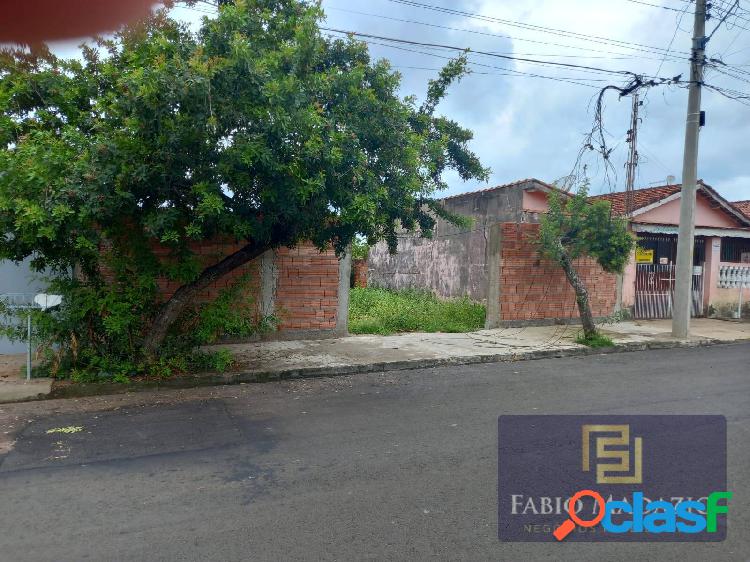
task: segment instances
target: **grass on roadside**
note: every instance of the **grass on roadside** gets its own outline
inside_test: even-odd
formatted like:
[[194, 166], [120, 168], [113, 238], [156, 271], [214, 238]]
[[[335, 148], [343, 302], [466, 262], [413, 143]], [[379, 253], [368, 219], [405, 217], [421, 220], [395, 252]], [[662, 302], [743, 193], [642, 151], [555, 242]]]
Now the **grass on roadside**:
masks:
[[349, 322], [349, 331], [354, 334], [378, 334], [385, 335], [401, 332], [466, 332], [480, 329], [484, 326], [485, 314], [485, 307], [466, 298], [441, 300], [430, 292], [415, 290], [394, 291], [376, 288], [352, 288], [350, 295]]
[[593, 336], [589, 338], [584, 337], [582, 330], [578, 334], [575, 339], [576, 343], [587, 346], [593, 348], [599, 348], [610, 347], [614, 346], [614, 342], [608, 337], [600, 333], [598, 333]]

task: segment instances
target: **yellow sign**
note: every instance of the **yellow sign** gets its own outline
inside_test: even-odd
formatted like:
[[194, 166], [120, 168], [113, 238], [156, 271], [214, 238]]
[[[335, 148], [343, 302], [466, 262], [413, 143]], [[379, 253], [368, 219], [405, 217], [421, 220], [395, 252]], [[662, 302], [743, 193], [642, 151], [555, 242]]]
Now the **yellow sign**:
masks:
[[[642, 483], [642, 437], [635, 437], [631, 444], [630, 425], [582, 425], [582, 469], [586, 472], [590, 470], [591, 460], [590, 443], [592, 436], [596, 444], [596, 459], [615, 460], [620, 462], [596, 462], [597, 484], [617, 484]], [[608, 437], [591, 434], [608, 434]], [[633, 461], [631, 464], [631, 452], [633, 456]]]
[[654, 250], [650, 249], [636, 248], [636, 264], [652, 264], [654, 259]]

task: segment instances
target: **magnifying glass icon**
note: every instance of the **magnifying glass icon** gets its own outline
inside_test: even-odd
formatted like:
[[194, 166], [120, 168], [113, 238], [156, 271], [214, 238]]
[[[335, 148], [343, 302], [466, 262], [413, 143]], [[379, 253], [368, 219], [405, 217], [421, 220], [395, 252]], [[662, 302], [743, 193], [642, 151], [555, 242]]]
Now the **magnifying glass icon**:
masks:
[[[603, 497], [597, 492], [590, 490], [580, 490], [569, 499], [568, 508], [569, 519], [567, 519], [555, 530], [553, 534], [558, 541], [561, 541], [575, 529], [576, 525], [586, 528], [594, 527], [600, 523], [605, 514], [605, 503]], [[575, 510], [576, 503], [582, 498], [587, 496], [593, 498], [596, 502], [598, 506], [598, 514], [591, 520], [585, 520], [581, 519], [576, 515]]]

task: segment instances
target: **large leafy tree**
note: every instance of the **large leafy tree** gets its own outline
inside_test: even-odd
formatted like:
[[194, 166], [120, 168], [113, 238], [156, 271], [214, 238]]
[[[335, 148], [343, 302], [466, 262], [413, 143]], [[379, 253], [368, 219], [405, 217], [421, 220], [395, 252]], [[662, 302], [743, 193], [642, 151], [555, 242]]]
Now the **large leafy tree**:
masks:
[[539, 251], [542, 256], [558, 263], [563, 270], [569, 283], [574, 290], [585, 339], [589, 340], [595, 337], [597, 333], [589, 300], [588, 289], [575, 268], [575, 260], [582, 257], [591, 257], [608, 273], [621, 273], [627, 263], [634, 245], [634, 237], [628, 232], [626, 219], [612, 215], [609, 201], [588, 201], [588, 184], [584, 182], [573, 196], [563, 197], [557, 190], [551, 193], [549, 199], [549, 211], [541, 220], [539, 239]]
[[[316, 4], [297, 0], [238, 0], [221, 8], [218, 17], [205, 20], [196, 34], [161, 11], [140, 27], [125, 29], [83, 52], [83, 60], [62, 60], [47, 52], [5, 51], [0, 66], [0, 226], [0, 258], [18, 260], [32, 255], [36, 268], [57, 271], [78, 267], [87, 282], [102, 280], [103, 247], [141, 281], [144, 275], [167, 275], [182, 282], [172, 298], [156, 307], [142, 306], [140, 316], [147, 316], [138, 347], [153, 355], [176, 320], [205, 286], [270, 249], [311, 240], [322, 248], [332, 244], [340, 254], [357, 235], [372, 243], [383, 238], [395, 249], [397, 228], [431, 233], [437, 215], [446, 215], [433, 196], [444, 187], [443, 172], [451, 168], [463, 179], [486, 179], [488, 173], [467, 146], [473, 134], [452, 120], [434, 114], [448, 87], [467, 71], [463, 56], [452, 62], [429, 84], [425, 102], [399, 98], [400, 77], [385, 60], [371, 61], [364, 43], [322, 36], [318, 25], [323, 13]], [[190, 251], [191, 242], [226, 237], [243, 242], [240, 251], [202, 268]], [[149, 250], [153, 241], [170, 248], [172, 259], [159, 262]]]

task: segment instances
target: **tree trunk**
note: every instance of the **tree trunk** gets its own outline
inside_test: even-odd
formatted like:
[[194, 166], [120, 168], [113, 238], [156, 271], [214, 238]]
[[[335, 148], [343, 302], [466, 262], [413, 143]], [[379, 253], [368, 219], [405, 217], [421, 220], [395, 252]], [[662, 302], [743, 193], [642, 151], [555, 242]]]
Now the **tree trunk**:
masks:
[[180, 287], [173, 295], [161, 308], [144, 340], [143, 348], [145, 356], [153, 356], [165, 338], [169, 329], [184, 311], [195, 299], [198, 294], [212, 283], [237, 268], [256, 258], [268, 249], [267, 245], [260, 246], [250, 243], [217, 263], [204, 269], [196, 280]]
[[577, 305], [583, 328], [585, 338], [590, 338], [596, 335], [597, 333], [590, 306], [587, 288], [579, 276], [571, 261], [569, 256], [562, 249], [560, 263], [570, 284], [573, 288], [575, 292]]

